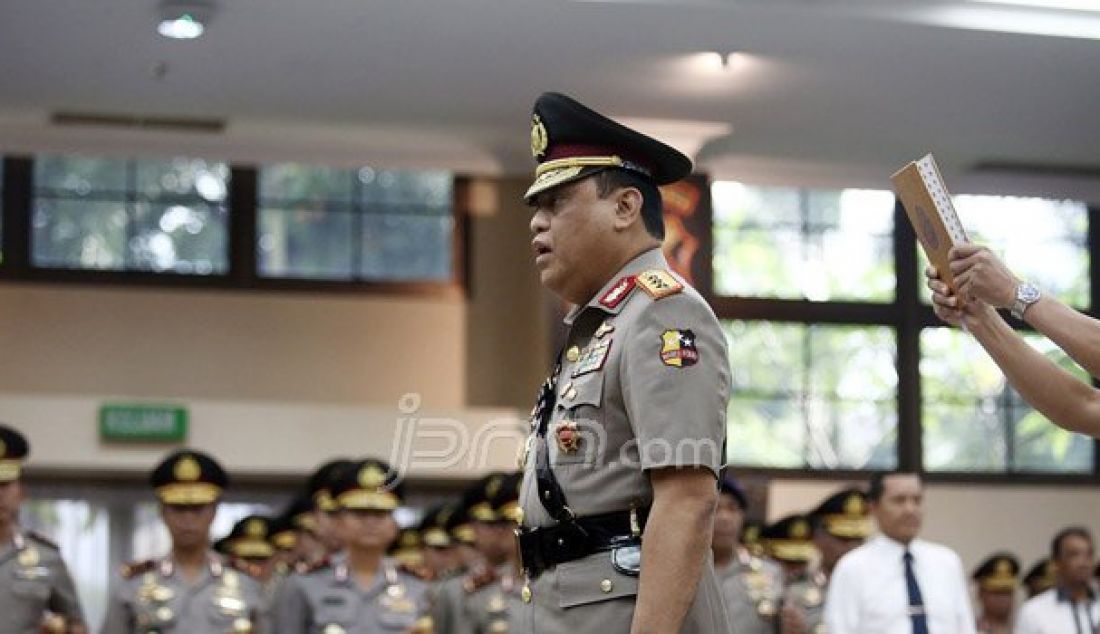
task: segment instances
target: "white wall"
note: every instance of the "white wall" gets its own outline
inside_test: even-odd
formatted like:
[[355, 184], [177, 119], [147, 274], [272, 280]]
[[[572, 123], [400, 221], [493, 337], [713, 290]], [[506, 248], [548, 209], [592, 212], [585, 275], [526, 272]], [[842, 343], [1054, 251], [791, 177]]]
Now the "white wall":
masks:
[[[492, 469], [513, 469], [525, 426], [516, 411], [504, 409], [440, 409], [414, 398], [404, 398], [388, 406], [325, 405], [266, 401], [183, 399], [173, 401], [188, 408], [190, 417], [188, 445], [214, 453], [233, 474], [257, 476], [305, 475], [323, 461], [336, 457], [378, 456], [395, 464], [407, 476], [426, 478], [470, 478]], [[98, 437], [97, 412], [104, 399], [99, 396], [0, 394], [0, 419], [23, 430], [32, 446], [29, 469], [63, 475], [131, 474], [138, 480], [171, 448], [166, 445], [102, 443]]]

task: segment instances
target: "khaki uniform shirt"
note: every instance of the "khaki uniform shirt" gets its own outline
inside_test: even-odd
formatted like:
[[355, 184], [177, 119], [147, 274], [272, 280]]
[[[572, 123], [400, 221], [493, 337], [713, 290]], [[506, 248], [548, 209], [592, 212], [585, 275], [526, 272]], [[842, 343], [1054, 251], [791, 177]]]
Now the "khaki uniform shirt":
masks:
[[521, 589], [524, 581], [514, 570], [510, 563], [495, 569], [482, 567], [465, 575], [442, 582], [436, 589], [436, 599], [433, 606], [433, 618], [436, 634], [503, 634], [525, 631], [511, 625], [512, 616], [522, 610]]
[[36, 634], [46, 612], [51, 612], [65, 619], [66, 626], [70, 628], [84, 625], [84, 618], [71, 577], [56, 545], [35, 534], [15, 532], [11, 541], [0, 549], [0, 630], [0, 634]]
[[826, 630], [824, 623], [824, 608], [828, 582], [827, 578], [823, 572], [819, 571], [794, 581], [788, 585], [785, 595], [785, 603], [798, 609], [803, 614], [807, 634], [825, 634]]
[[143, 562], [126, 566], [123, 570], [120, 586], [111, 599], [102, 634], [173, 634], [240, 632], [259, 632], [262, 603], [259, 586], [254, 579], [228, 566], [221, 556], [211, 552], [202, 574], [194, 584], [189, 584], [177, 570], [171, 558]]
[[[675, 466], [701, 466], [717, 473], [724, 461], [725, 421], [729, 390], [729, 370], [726, 339], [712, 310], [697, 292], [672, 273], [659, 249], [652, 249], [631, 260], [587, 305], [575, 308], [565, 320], [571, 327], [556, 384], [556, 402], [546, 434], [550, 464], [572, 511], [579, 517], [649, 506], [654, 498], [647, 470]], [[639, 579], [615, 571], [607, 553], [598, 553], [587, 558], [562, 564], [541, 574], [530, 586], [532, 600], [519, 618], [526, 621], [518, 631], [542, 633], [627, 632], [630, 628]], [[712, 565], [708, 563], [682, 631], [714, 633], [728, 630]], [[547, 526], [555, 523], [539, 501], [532, 442], [529, 438], [523, 461], [525, 474], [520, 501], [527, 527]]]
[[291, 575], [284, 583], [274, 610], [274, 626], [276, 634], [375, 634], [423, 631], [430, 619], [430, 606], [427, 583], [399, 569], [394, 561], [386, 559], [369, 587], [361, 587], [349, 570], [346, 560], [320, 564], [312, 571]]
[[722, 596], [730, 618], [731, 632], [738, 634], [773, 634], [778, 631], [778, 612], [783, 593], [784, 578], [782, 568], [774, 562], [751, 554], [743, 548], [738, 551], [731, 564], [717, 570]]

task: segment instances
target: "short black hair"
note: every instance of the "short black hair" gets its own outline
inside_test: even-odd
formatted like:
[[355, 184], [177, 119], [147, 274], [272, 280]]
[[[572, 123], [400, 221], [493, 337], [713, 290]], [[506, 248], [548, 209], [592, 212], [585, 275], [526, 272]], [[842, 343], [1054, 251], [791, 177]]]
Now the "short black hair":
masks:
[[920, 474], [915, 472], [909, 471], [895, 470], [897, 471], [879, 471], [872, 473], [870, 480], [867, 494], [870, 501], [876, 503], [880, 501], [884, 491], [884, 482], [886, 478], [894, 476], [905, 475], [912, 475], [920, 478]]
[[641, 193], [643, 198], [642, 217], [647, 232], [653, 237], [659, 240], [664, 240], [665, 232], [663, 216], [663, 204], [660, 190], [651, 180], [635, 172], [624, 169], [611, 168], [603, 170], [593, 175], [601, 198], [605, 198], [617, 189], [626, 188], [637, 188]]
[[1051, 552], [1052, 558], [1056, 560], [1059, 558], [1061, 549], [1064, 541], [1070, 537], [1079, 537], [1085, 539], [1091, 546], [1093, 542], [1091, 534], [1086, 528], [1078, 526], [1072, 526], [1063, 529], [1056, 534], [1051, 543]]

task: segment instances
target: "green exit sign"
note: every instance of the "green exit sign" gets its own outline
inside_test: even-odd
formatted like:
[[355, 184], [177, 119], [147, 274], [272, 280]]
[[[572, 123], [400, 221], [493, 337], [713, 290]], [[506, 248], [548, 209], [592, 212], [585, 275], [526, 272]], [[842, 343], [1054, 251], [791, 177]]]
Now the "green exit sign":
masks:
[[108, 441], [133, 442], [180, 442], [186, 440], [188, 427], [188, 413], [186, 408], [180, 406], [137, 404], [108, 404], [100, 407], [99, 414], [99, 427], [101, 439]]

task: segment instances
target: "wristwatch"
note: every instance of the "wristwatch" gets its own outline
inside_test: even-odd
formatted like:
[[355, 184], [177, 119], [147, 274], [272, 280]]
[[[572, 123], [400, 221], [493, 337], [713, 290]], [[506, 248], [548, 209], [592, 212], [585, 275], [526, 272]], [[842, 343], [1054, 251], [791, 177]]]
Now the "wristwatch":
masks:
[[1024, 314], [1029, 307], [1039, 301], [1041, 297], [1041, 292], [1034, 284], [1027, 282], [1023, 282], [1017, 286], [1015, 294], [1015, 300], [1011, 307], [1011, 313], [1013, 317], [1019, 320], [1023, 320]]

